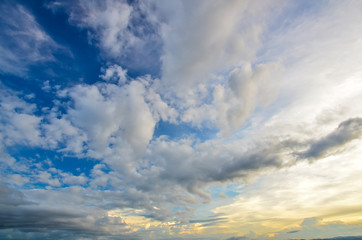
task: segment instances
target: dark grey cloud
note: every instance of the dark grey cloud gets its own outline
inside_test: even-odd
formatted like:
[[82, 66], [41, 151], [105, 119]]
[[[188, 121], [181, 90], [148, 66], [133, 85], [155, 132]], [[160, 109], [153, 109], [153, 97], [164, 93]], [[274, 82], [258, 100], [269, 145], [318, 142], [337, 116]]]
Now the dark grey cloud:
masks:
[[326, 136], [322, 138], [311, 143], [311, 144], [307, 151], [303, 152], [300, 157], [307, 158], [317, 158], [322, 156], [332, 149], [338, 147], [342, 146], [347, 143], [355, 139], [359, 138], [362, 134], [362, 118], [356, 117], [358, 118], [352, 118], [342, 122], [335, 130]]
[[337, 236], [339, 237], [327, 238], [323, 238], [311, 239], [314, 240], [362, 240], [362, 236]]
[[62, 229], [78, 231], [83, 230], [90, 230], [88, 229], [81, 228], [72, 221], [83, 216], [81, 215], [60, 210], [56, 210], [40, 209], [32, 208], [32, 209], [20, 207], [8, 207], [0, 209], [0, 228], [2, 229], [13, 228], [22, 229], [25, 231], [35, 231], [51, 229]]
[[[84, 207], [76, 210], [71, 204], [76, 198], [69, 197], [70, 202], [69, 206], [60, 205], [59, 202], [54, 202], [54, 206], [45, 206], [38, 202], [30, 201], [26, 200], [25, 195], [20, 191], [4, 185], [0, 185], [0, 239], [6, 239], [10, 236], [14, 239], [78, 239], [83, 237], [87, 239], [97, 239], [105, 236], [109, 239], [139, 239], [136, 234], [129, 234], [126, 225], [121, 218], [115, 218], [102, 215], [97, 215], [92, 211], [88, 210]], [[113, 232], [108, 231], [112, 228]]]
[[25, 205], [34, 204], [33, 202], [25, 200], [24, 195], [23, 193], [17, 190], [11, 188], [5, 185], [0, 184], [0, 207], [3, 206], [14, 206]]
[[242, 236], [240, 237], [231, 237], [225, 240], [245, 240], [249, 238]]
[[41, 208], [34, 202], [26, 200], [24, 194], [18, 190], [9, 187], [4, 185], [0, 185], [0, 229], [17, 228], [32, 231], [37, 231], [40, 229], [53, 229], [51, 228], [81, 230], [72, 220], [82, 217], [82, 215], [70, 212], [66, 210], [54, 210]]

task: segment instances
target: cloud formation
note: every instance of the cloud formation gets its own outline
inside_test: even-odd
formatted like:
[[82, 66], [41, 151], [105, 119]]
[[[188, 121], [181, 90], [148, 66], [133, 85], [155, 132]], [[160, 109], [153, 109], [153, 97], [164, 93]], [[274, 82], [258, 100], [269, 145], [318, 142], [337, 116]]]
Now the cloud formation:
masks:
[[[17, 3], [13, 5], [6, 1], [0, 4], [2, 31], [0, 35], [3, 55], [0, 65], [0, 238], [31, 239], [201, 239], [259, 239], [314, 238], [322, 232], [333, 231], [323, 237], [332, 238], [339, 232], [344, 235], [359, 235], [361, 230], [360, 187], [362, 118], [362, 107], [357, 104], [362, 98], [362, 72], [358, 64], [361, 60], [361, 3], [314, 2], [194, 1], [153, 2], [137, 1], [65, 1], [34, 3]], [[60, 28], [49, 31], [49, 26], [59, 25], [69, 32], [83, 34], [86, 41], [73, 37], [55, 38], [63, 33]], [[61, 48], [54, 38], [72, 50], [82, 48], [70, 59], [55, 53]], [[62, 73], [47, 60], [63, 64]], [[88, 51], [94, 51], [95, 59], [89, 59]], [[51, 18], [48, 24], [37, 20]], [[33, 65], [43, 70], [30, 71]]]

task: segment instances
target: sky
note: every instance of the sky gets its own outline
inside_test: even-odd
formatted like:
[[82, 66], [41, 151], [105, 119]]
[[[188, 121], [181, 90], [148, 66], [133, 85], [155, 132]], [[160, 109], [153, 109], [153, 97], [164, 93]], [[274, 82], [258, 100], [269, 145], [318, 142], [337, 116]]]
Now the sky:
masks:
[[171, 239], [181, 240], [324, 239], [362, 239], [362, 103], [362, 1], [321, 1], [183, 0], [132, 1], [110, 0], [1, 0], [0, 5], [0, 239], [134, 240]]

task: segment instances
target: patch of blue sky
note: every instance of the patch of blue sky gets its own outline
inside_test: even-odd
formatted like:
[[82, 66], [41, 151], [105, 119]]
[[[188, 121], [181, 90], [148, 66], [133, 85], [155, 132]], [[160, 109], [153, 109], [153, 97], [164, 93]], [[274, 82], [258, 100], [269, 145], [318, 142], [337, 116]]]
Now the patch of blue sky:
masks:
[[178, 140], [191, 137], [200, 142], [203, 142], [207, 140], [214, 139], [218, 131], [218, 129], [207, 128], [195, 127], [188, 123], [177, 123], [177, 124], [166, 122], [161, 120], [157, 124], [155, 128], [153, 139], [157, 139], [161, 136], [166, 136], [170, 140]]
[[244, 188], [244, 184], [236, 183], [238, 184], [228, 184], [225, 189], [224, 193], [226, 196], [231, 198], [236, 196], [240, 194], [242, 188], [243, 190]]
[[225, 186], [215, 186], [208, 189], [207, 191], [211, 196], [214, 199], [220, 198], [220, 196], [224, 195], [225, 197], [230, 198], [231, 198], [236, 196], [240, 194], [235, 190], [241, 187], [240, 186], [243, 184], [229, 184]]
[[101, 63], [99, 57], [99, 49], [95, 46], [89, 43], [87, 31], [79, 28], [70, 24], [68, 20], [69, 16], [65, 13], [61, 11], [54, 12], [43, 4], [37, 1], [22, 1], [22, 4], [27, 7], [28, 10], [36, 16], [36, 20], [45, 32], [58, 44], [63, 48], [53, 54], [55, 58], [55, 62], [46, 64], [49, 66], [35, 66], [32, 70], [32, 77], [44, 78], [48, 78], [52, 77], [57, 80], [57, 84], [61, 85], [65, 84], [68, 85], [73, 82], [77, 82], [81, 79], [90, 84], [99, 81], [98, 77], [100, 73]]
[[35, 84], [33, 82], [26, 79], [15, 76], [8, 76], [4, 77], [4, 76], [0, 74], [1, 80], [0, 78], [0, 83], [4, 85], [4, 87], [12, 90], [16, 92], [17, 96], [22, 99], [26, 102], [36, 105], [36, 111], [34, 114], [38, 116], [42, 115], [42, 108], [49, 108], [53, 107], [54, 103], [54, 93], [46, 92], [42, 89], [44, 83]]
[[292, 24], [295, 20], [299, 18], [316, 16], [323, 8], [327, 3], [326, 1], [321, 1], [308, 0], [304, 1], [294, 1], [288, 2], [284, 9], [283, 10], [282, 14], [275, 15], [277, 16], [273, 22], [269, 27], [269, 29], [273, 30], [280, 29], [284, 29], [292, 26]]
[[[54, 12], [43, 5], [33, 1], [25, 1], [23, 4], [33, 12], [42, 28], [60, 45], [68, 49], [71, 54], [70, 56], [58, 54], [54, 54], [56, 60], [53, 64], [48, 63], [49, 67], [40, 66], [33, 69], [33, 76], [39, 76], [47, 72], [49, 76], [43, 76], [42, 79], [48, 78], [55, 85], [70, 85], [80, 83], [92, 84], [101, 80], [99, 77], [102, 67], [106, 67], [110, 65], [117, 64], [126, 69], [129, 77], [135, 78], [149, 73], [153, 78], [160, 77], [161, 60], [160, 59], [162, 46], [160, 38], [157, 33], [157, 27], [149, 23], [139, 8], [133, 15], [137, 13], [130, 21], [130, 29], [134, 35], [142, 39], [146, 37], [145, 45], [140, 52], [139, 49], [125, 49], [124, 52], [115, 58], [104, 56], [104, 53], [100, 52], [99, 45], [95, 39], [89, 40], [89, 29], [80, 28], [69, 23], [68, 16], [65, 12], [60, 9]], [[51, 77], [55, 78], [52, 81]]]
[[172, 207], [172, 212], [175, 216], [176, 215], [181, 212], [185, 212], [187, 211], [187, 207], [186, 206], [182, 206], [176, 205]]
[[[206, 204], [200, 204], [191, 206], [194, 210], [194, 214], [198, 219], [202, 219], [206, 220], [208, 219], [212, 219], [216, 217], [212, 210], [220, 206], [232, 203], [234, 201], [234, 197], [240, 195], [240, 190], [244, 184], [228, 184], [225, 186], [214, 186], [209, 188], [204, 192], [211, 196], [211, 201]], [[175, 206], [173, 209], [173, 213], [187, 209], [185, 206]]]
[[194, 215], [199, 217], [197, 218], [199, 219], [211, 219], [220, 216], [218, 216], [213, 213], [213, 209], [217, 208], [217, 207], [225, 205], [230, 204], [234, 201], [234, 197], [238, 196], [240, 193], [236, 190], [243, 184], [229, 184], [225, 186], [215, 186], [210, 188], [205, 192], [211, 195], [211, 201], [207, 204], [199, 204], [195, 206], [191, 206], [195, 209], [194, 211]]
[[24, 146], [13, 146], [7, 148], [8, 153], [13, 157], [19, 161], [22, 162], [26, 161], [30, 166], [32, 168], [36, 167], [40, 165], [44, 169], [54, 168], [77, 176], [82, 173], [86, 176], [89, 176], [90, 172], [93, 168], [99, 161], [89, 158], [80, 158], [72, 156], [67, 156], [66, 154], [51, 150], [47, 150], [40, 148], [32, 148]]

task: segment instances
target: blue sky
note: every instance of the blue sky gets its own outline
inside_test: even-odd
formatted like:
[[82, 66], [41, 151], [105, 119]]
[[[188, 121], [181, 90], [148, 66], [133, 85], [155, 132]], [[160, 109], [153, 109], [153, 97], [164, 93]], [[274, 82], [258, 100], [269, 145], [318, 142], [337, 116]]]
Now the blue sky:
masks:
[[0, 1], [0, 239], [7, 239], [247, 239], [337, 239], [341, 237], [356, 239], [362, 235], [361, 180], [361, 165], [362, 107], [359, 103], [362, 99], [362, 55], [362, 7], [359, 1], [189, 1], [54, 0], [17, 1]]

